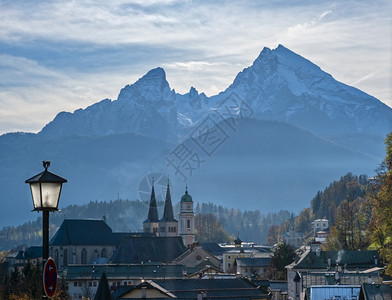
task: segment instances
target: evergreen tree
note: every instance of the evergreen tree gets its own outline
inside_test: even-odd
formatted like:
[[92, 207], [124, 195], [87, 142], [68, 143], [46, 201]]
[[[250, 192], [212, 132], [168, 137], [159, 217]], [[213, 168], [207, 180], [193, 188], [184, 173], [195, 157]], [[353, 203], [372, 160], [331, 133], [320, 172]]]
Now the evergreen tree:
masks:
[[367, 229], [367, 235], [370, 242], [370, 249], [375, 249], [379, 251], [380, 256], [387, 265], [386, 272], [388, 275], [392, 276], [392, 133], [390, 133], [385, 140], [386, 148], [386, 157], [384, 163], [379, 170], [379, 173], [374, 183], [374, 187], [370, 189], [368, 195], [371, 202], [372, 213], [370, 223]]
[[287, 272], [285, 267], [290, 264], [294, 262], [294, 261], [297, 256], [294, 250], [290, 245], [283, 243], [279, 243], [275, 249], [274, 254], [273, 258], [272, 256], [271, 264], [273, 268], [273, 273], [274, 279], [283, 280], [287, 280]]

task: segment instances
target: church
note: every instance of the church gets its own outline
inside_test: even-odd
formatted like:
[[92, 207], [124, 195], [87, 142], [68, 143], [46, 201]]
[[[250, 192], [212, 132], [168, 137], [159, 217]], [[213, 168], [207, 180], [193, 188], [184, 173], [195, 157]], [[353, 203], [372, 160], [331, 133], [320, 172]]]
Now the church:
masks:
[[181, 236], [184, 244], [188, 249], [195, 241], [195, 215], [193, 209], [193, 201], [191, 196], [189, 195], [187, 187], [185, 193], [181, 198], [180, 204], [179, 221], [174, 218], [173, 208], [172, 203], [169, 182], [167, 185], [163, 216], [160, 220], [158, 216], [158, 211], [154, 188], [154, 184], [153, 183], [151, 194], [147, 219], [143, 223], [143, 229], [144, 233], [152, 233], [159, 237], [172, 237]]
[[169, 184], [168, 182], [164, 207], [163, 217], [159, 219], [158, 214], [157, 203], [153, 184], [152, 188], [147, 218], [143, 223], [143, 233], [116, 233], [102, 220], [81, 220], [65, 219], [50, 242], [50, 254], [54, 259], [59, 269], [64, 269], [70, 264], [80, 264], [85, 265], [98, 262], [111, 263], [140, 263], [141, 261], [170, 262], [182, 254], [195, 243], [195, 215], [193, 209], [193, 201], [186, 188], [185, 194], [181, 198], [180, 204], [179, 221], [174, 218], [173, 208]]

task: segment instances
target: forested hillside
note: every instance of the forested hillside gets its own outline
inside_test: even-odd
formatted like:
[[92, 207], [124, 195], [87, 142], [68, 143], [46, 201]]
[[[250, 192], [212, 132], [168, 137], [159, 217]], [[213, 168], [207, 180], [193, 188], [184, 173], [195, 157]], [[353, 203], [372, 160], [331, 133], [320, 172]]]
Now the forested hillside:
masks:
[[[392, 133], [387, 136], [385, 141], [386, 147], [386, 158], [378, 169], [375, 177], [369, 178], [365, 175], [355, 176], [350, 173], [333, 182], [323, 191], [318, 192], [311, 202], [311, 206], [303, 210], [294, 220], [295, 229], [305, 235], [305, 244], [313, 239], [313, 235], [308, 234], [311, 230], [311, 222], [315, 219], [326, 217], [329, 221], [330, 227], [329, 234], [326, 242], [323, 246], [323, 250], [335, 251], [342, 250], [378, 250], [383, 261], [386, 265], [385, 273], [392, 277], [392, 159]], [[267, 241], [271, 244], [282, 241], [282, 234], [288, 230], [289, 220], [283, 224], [271, 227], [268, 233]]]
[[[281, 211], [277, 213], [270, 213], [266, 215], [261, 214], [259, 210], [253, 211], [242, 211], [215, 205], [211, 203], [197, 203], [195, 206], [195, 212], [198, 216], [198, 227], [196, 228], [203, 241], [225, 242], [231, 236], [236, 236], [239, 232], [243, 240], [259, 242], [265, 242], [268, 230], [270, 226], [280, 224], [286, 221], [290, 214], [288, 211]], [[118, 199], [107, 202], [93, 202], [83, 205], [73, 205], [65, 207], [61, 211], [50, 214], [50, 236], [54, 235], [64, 219], [100, 219], [105, 218], [105, 220], [114, 232], [138, 232], [142, 231], [142, 223], [147, 216], [149, 203], [136, 200], [126, 200]], [[40, 245], [42, 242], [42, 221], [40, 213], [38, 219], [32, 222], [28, 222], [18, 226], [9, 226], [5, 227], [0, 230], [0, 249], [5, 250], [16, 248], [23, 245]], [[164, 202], [158, 202], [159, 215], [162, 215]], [[174, 207], [174, 214], [178, 215], [179, 207], [178, 202]], [[205, 228], [210, 228], [209, 234], [203, 233]], [[217, 235], [220, 229], [224, 230], [221, 235]], [[226, 240], [219, 240], [223, 237]]]

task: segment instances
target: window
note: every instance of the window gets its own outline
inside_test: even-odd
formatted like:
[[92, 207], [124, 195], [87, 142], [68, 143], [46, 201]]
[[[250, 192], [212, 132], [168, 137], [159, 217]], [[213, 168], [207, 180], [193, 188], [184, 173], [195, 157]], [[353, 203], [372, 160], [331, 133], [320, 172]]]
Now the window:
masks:
[[54, 259], [56, 264], [59, 264], [59, 252], [57, 248], [55, 251]]
[[106, 255], [106, 250], [104, 247], [101, 252], [101, 257], [106, 258], [107, 254]]
[[67, 267], [66, 266], [68, 265], [68, 256], [67, 249], [64, 249], [63, 256], [63, 266]]
[[74, 285], [74, 287], [77, 287], [77, 282], [75, 280]]
[[231, 263], [229, 261], [228, 266], [229, 269], [231, 267]]
[[187, 219], [187, 229], [191, 229], [191, 224], [190, 219]]
[[81, 264], [87, 264], [87, 253], [86, 249], [83, 249], [81, 253]]

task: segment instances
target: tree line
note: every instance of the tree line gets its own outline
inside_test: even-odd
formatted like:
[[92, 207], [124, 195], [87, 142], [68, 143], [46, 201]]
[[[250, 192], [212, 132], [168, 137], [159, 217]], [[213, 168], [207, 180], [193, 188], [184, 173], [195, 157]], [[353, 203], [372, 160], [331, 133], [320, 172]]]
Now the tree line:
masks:
[[[242, 239], [252, 241], [265, 243], [269, 227], [273, 225], [283, 223], [291, 214], [287, 211], [282, 211], [265, 215], [261, 214], [259, 210], [253, 211], [242, 211], [238, 209], [227, 208], [210, 203], [198, 203], [194, 206], [196, 215], [200, 215], [197, 220], [198, 232], [203, 232], [208, 229], [209, 235], [199, 235], [202, 241], [213, 241], [218, 242], [229, 241], [231, 236], [236, 236], [239, 232]], [[71, 205], [63, 208], [50, 216], [50, 238], [54, 235], [64, 219], [104, 219], [114, 232], [142, 232], [142, 223], [147, 215], [149, 204], [150, 203], [138, 200], [131, 200], [115, 199], [117, 200], [99, 202], [95, 201], [82, 205]], [[40, 245], [42, 242], [42, 218], [38, 217], [36, 221], [30, 221], [18, 226], [9, 226], [3, 227], [0, 231], [0, 250], [8, 250], [12, 249], [17, 250], [23, 246]], [[159, 200], [157, 204], [160, 215], [163, 211], [164, 202]], [[179, 210], [178, 202], [173, 208], [176, 216]], [[212, 231], [213, 227], [219, 231]]]
[[[386, 157], [377, 170], [377, 175], [371, 179], [365, 175], [355, 176], [349, 173], [332, 183], [323, 191], [318, 191], [312, 200], [309, 208], [305, 208], [294, 220], [296, 230], [303, 233], [305, 237], [305, 244], [313, 240], [313, 235], [309, 235], [312, 231], [312, 221], [316, 219], [327, 218], [330, 225], [329, 234], [326, 242], [323, 246], [323, 250], [336, 251], [341, 249], [348, 250], [378, 250], [381, 258], [386, 265], [385, 274], [392, 276], [392, 132], [385, 139], [386, 149]], [[267, 242], [271, 244], [281, 242], [283, 234], [289, 230], [289, 220], [281, 225], [271, 226], [268, 233]]]

